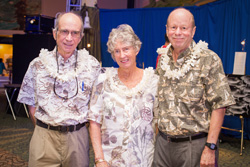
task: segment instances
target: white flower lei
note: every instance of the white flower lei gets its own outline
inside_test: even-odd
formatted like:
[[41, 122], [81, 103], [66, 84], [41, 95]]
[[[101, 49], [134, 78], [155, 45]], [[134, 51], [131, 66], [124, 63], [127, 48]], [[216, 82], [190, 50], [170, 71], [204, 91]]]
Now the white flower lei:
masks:
[[42, 48], [39, 55], [41, 62], [44, 66], [47, 72], [48, 72], [51, 77], [56, 78], [61, 81], [63, 82], [70, 81], [74, 80], [79, 74], [79, 73], [83, 71], [84, 67], [83, 63], [84, 55], [89, 55], [89, 52], [86, 50], [85, 49], [79, 50], [78, 51], [77, 69], [75, 70], [70, 71], [66, 73], [60, 74], [57, 71], [57, 64], [56, 59], [52, 59], [53, 55], [55, 54], [55, 50], [51, 51], [53, 52], [48, 51], [48, 49], [44, 49]]
[[185, 75], [191, 68], [190, 69], [191, 65], [193, 67], [198, 64], [198, 61], [195, 59], [199, 58], [199, 55], [202, 50], [208, 48], [208, 44], [207, 43], [200, 40], [198, 44], [197, 43], [193, 49], [193, 54], [192, 54], [190, 59], [186, 60], [185, 64], [183, 64], [183, 66], [177, 70], [178, 69], [172, 70], [171, 71], [169, 63], [170, 59], [167, 54], [171, 45], [171, 43], [165, 48], [162, 47], [157, 49], [157, 53], [161, 55], [163, 60], [161, 62], [160, 66], [165, 72], [164, 76], [168, 78], [169, 79], [179, 79]]

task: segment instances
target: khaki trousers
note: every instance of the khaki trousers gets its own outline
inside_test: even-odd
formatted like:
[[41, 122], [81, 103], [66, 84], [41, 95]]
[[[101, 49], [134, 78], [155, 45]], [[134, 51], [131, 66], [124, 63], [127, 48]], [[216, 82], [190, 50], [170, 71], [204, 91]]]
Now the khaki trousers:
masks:
[[88, 132], [86, 126], [82, 127], [80, 130], [72, 132], [64, 133], [58, 131], [50, 130], [37, 126], [35, 126], [34, 132], [30, 142], [29, 157], [29, 167], [89, 167], [89, 141]]

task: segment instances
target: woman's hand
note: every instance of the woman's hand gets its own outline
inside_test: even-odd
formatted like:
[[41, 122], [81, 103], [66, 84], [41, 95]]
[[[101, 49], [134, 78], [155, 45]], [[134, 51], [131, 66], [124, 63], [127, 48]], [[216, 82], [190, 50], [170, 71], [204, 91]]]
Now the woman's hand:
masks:
[[96, 164], [96, 167], [109, 167], [108, 163], [105, 161], [101, 162], [100, 162]]

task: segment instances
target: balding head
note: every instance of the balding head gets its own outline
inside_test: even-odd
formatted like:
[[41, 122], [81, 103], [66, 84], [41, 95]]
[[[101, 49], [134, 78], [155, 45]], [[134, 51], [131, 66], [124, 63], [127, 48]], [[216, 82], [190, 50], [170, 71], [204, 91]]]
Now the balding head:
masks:
[[70, 15], [74, 17], [74, 16], [78, 18], [79, 20], [80, 25], [81, 23], [81, 36], [83, 36], [84, 26], [83, 21], [81, 16], [76, 13], [72, 12], [59, 12], [58, 14], [57, 12], [55, 19], [55, 23], [53, 31], [57, 31], [59, 28], [59, 26], [61, 18], [65, 17], [66, 16]]
[[173, 10], [169, 15], [167, 22], [167, 35], [169, 39], [170, 42], [174, 48], [175, 53], [178, 54], [179, 54], [189, 47], [193, 39], [193, 37], [195, 33], [196, 27], [195, 28], [194, 18], [191, 12], [186, 9], [182, 8], [178, 8], [178, 9]]
[[169, 21], [169, 20], [171, 16], [171, 15], [180, 14], [187, 16], [189, 16], [190, 21], [192, 22], [192, 26], [195, 27], [195, 22], [193, 14], [188, 10], [184, 8], [178, 8], [174, 10], [169, 14], [167, 21], [167, 26]]
[[82, 38], [83, 34], [83, 25], [82, 20], [80, 16], [74, 13], [70, 12], [66, 13], [63, 13], [57, 16], [55, 27], [53, 31], [53, 36], [55, 40], [56, 40], [58, 53], [63, 57], [65, 61], [71, 56], [72, 56], [74, 52]]

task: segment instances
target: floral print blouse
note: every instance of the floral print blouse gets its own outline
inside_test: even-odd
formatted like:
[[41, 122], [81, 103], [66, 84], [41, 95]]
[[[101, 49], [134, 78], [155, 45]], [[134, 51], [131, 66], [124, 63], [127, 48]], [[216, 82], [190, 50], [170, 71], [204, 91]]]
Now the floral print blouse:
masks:
[[148, 68], [144, 70], [143, 77], [140, 83], [135, 87], [131, 89], [127, 88], [118, 78], [118, 73], [116, 68], [107, 68], [104, 74], [100, 74], [94, 85], [90, 106], [90, 110], [88, 119], [101, 124], [102, 147], [105, 159], [112, 167], [148, 167], [152, 165], [154, 149], [155, 134], [153, 125], [157, 119], [157, 111], [155, 110], [157, 106], [157, 100], [156, 96], [157, 90], [158, 76], [154, 72], [153, 68]]

